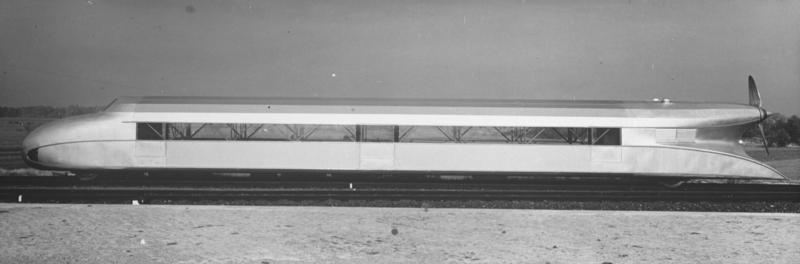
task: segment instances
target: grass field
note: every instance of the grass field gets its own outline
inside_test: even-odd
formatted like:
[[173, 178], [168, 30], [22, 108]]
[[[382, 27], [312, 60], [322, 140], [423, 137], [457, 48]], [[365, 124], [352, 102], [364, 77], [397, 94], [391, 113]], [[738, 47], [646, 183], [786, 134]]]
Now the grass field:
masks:
[[796, 181], [800, 181], [800, 148], [796, 147], [792, 148], [770, 148], [770, 154], [768, 157], [765, 150], [761, 147], [748, 146], [746, 149], [747, 154], [755, 159], [763, 162], [773, 167], [790, 179]]
[[752, 157], [757, 160], [764, 162], [785, 160], [800, 159], [800, 148], [796, 147], [790, 148], [770, 148], [770, 153], [768, 157], [765, 150], [761, 147], [755, 147], [749, 146], [745, 148], [748, 155]]

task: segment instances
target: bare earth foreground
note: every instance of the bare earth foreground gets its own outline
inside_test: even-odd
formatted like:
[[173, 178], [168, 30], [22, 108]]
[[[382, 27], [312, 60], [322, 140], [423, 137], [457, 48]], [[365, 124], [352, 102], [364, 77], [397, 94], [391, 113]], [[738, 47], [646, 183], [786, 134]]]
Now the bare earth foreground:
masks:
[[334, 263], [686, 263], [795, 263], [800, 257], [800, 214], [665, 212], [569, 211], [533, 210], [381, 208], [211, 206], [0, 204], [0, 263]]

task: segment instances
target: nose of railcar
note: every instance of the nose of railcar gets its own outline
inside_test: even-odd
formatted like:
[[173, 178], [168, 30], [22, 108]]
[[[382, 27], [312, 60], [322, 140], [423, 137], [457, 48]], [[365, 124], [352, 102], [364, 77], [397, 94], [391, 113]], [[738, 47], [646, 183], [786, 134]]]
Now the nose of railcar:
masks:
[[40, 148], [48, 146], [64, 141], [59, 138], [59, 132], [69, 128], [69, 124], [64, 120], [58, 120], [49, 122], [38, 127], [28, 134], [24, 139], [22, 143], [22, 151], [23, 159], [28, 166], [45, 170], [47, 162], [40, 159], [39, 154]]
[[55, 160], [61, 154], [52, 152], [53, 146], [78, 142], [87, 140], [91, 140], [92, 134], [86, 132], [90, 130], [103, 130], [101, 129], [92, 129], [99, 119], [103, 119], [102, 114], [91, 114], [66, 118], [49, 122], [40, 126], [28, 134], [24, 139], [22, 143], [23, 159], [29, 166], [36, 168], [45, 169], [64, 166]]

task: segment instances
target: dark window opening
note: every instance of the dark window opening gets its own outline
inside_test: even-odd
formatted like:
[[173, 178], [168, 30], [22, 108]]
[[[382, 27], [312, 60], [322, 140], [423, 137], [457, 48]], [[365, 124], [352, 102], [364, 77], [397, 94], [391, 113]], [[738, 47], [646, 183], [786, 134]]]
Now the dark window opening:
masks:
[[29, 151], [28, 150], [27, 156], [28, 160], [33, 161], [38, 161], [38, 148], [36, 148]]
[[161, 140], [165, 139], [165, 127], [163, 123], [137, 123], [136, 139], [141, 140]]
[[311, 141], [334, 142], [391, 142], [414, 143], [472, 143], [495, 144], [565, 144], [588, 145], [621, 145], [620, 128], [578, 128], [556, 127], [490, 127], [456, 126], [403, 126], [381, 125], [328, 125], [306, 124], [252, 124], [230, 123], [137, 123], [137, 140], [208, 140], [231, 141]]
[[619, 128], [591, 128], [592, 140], [592, 145], [621, 145], [621, 134]]
[[395, 142], [395, 131], [394, 126], [361, 126], [363, 129], [361, 137], [363, 142]]

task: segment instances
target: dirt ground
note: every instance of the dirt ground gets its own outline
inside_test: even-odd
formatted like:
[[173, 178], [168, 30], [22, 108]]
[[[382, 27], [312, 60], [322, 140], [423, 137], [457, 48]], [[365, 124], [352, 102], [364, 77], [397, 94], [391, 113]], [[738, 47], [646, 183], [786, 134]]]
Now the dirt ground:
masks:
[[0, 263], [419, 263], [788, 263], [795, 263], [800, 257], [800, 214], [580, 211], [456, 209], [291, 207], [108, 205], [0, 204]]

